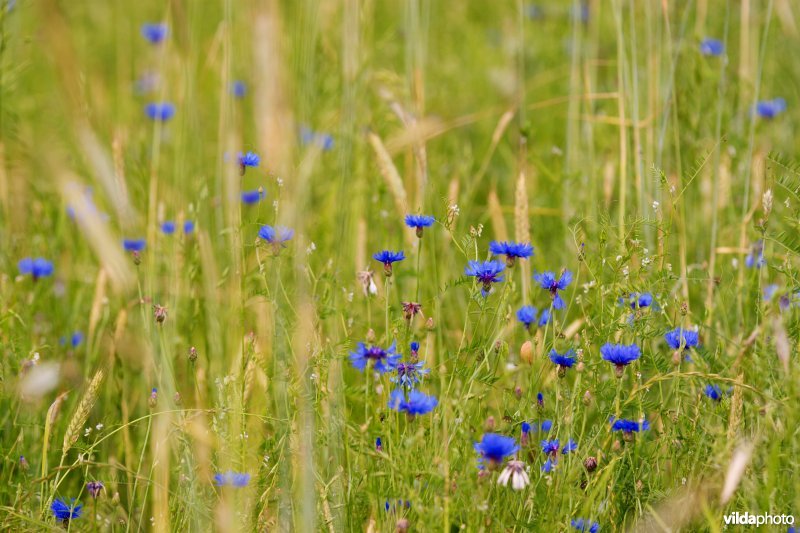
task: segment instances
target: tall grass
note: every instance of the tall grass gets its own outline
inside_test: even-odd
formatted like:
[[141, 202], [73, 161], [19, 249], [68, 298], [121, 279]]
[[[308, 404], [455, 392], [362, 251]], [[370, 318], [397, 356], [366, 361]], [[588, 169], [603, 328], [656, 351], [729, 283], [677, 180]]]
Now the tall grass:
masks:
[[[500, 2], [365, 1], [77, 2], [16, 0], [0, 10], [0, 339], [2, 345], [0, 526], [3, 530], [224, 531], [566, 531], [577, 517], [598, 522], [604, 531], [720, 531], [729, 512], [796, 514], [800, 508], [799, 448], [798, 287], [800, 168], [797, 155], [800, 82], [798, 6], [787, 0]], [[432, 413], [409, 417], [390, 409], [391, 375], [357, 371], [348, 358], [359, 342], [396, 347], [407, 362], [413, 341], [430, 371], [418, 388], [439, 399]], [[480, 468], [473, 444], [489, 431], [520, 439], [523, 421], [538, 427], [547, 419], [554, 423], [547, 434], [533, 432], [515, 457], [526, 464], [531, 484], [518, 492], [497, 483], [499, 472]], [[536, 255], [516, 262], [487, 296], [463, 270], [469, 261], [487, 260], [490, 240], [532, 242]], [[640, 345], [643, 355], [618, 378], [599, 350], [606, 342]], [[575, 274], [559, 311], [531, 274], [565, 269]], [[700, 344], [685, 356], [667, 346], [663, 334], [675, 328], [699, 328]], [[547, 473], [540, 439], [578, 443]], [[526, 329], [515, 316], [524, 304], [553, 312], [551, 322]], [[35, 279], [17, 271], [23, 257], [50, 259], [55, 273]], [[611, 431], [610, 417], [649, 421], [650, 429], [631, 438]], [[61, 522], [50, 511], [56, 498], [81, 500], [82, 517]], [[294, 236], [280, 247], [257, 237], [262, 225], [292, 227]], [[161, 100], [175, 103], [175, 116], [166, 122], [147, 119], [143, 106]], [[384, 249], [406, 252], [389, 278], [371, 255]], [[758, 101], [784, 97], [788, 108], [772, 120], [753, 112]], [[432, 214], [437, 222], [419, 237], [402, 220], [406, 214]], [[143, 22], [166, 22], [165, 42], [151, 45], [139, 32]], [[580, 362], [561, 374], [547, 356], [573, 348]], [[633, 309], [618, 302], [633, 293], [652, 293], [653, 306]], [[726, 49], [721, 56], [702, 55], [699, 46], [704, 37], [720, 38]], [[261, 165], [240, 172], [237, 153], [258, 152]], [[123, 238], [145, 238], [147, 247], [137, 255], [122, 249]], [[228, 472], [250, 474], [245, 486], [219, 485]], [[422, 315], [404, 317], [403, 302], [421, 303]], [[264, 193], [252, 206], [240, 201], [243, 190]], [[86, 489], [90, 480], [105, 484], [96, 499]], [[705, 397], [705, 385], [719, 386], [720, 401]], [[160, 230], [164, 221], [177, 222], [174, 235]], [[236, 80], [247, 86], [243, 97], [230, 90]], [[751, 268], [761, 246], [766, 264]]]

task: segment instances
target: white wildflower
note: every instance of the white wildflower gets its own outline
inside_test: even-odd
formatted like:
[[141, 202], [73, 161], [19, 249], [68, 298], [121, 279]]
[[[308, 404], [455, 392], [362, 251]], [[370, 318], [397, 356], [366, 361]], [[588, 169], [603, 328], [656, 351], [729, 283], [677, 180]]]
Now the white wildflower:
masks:
[[525, 464], [521, 461], [513, 460], [508, 462], [505, 468], [498, 477], [498, 484], [505, 486], [508, 486], [508, 482], [511, 481], [512, 489], [518, 491], [523, 489], [531, 482], [525, 468]]

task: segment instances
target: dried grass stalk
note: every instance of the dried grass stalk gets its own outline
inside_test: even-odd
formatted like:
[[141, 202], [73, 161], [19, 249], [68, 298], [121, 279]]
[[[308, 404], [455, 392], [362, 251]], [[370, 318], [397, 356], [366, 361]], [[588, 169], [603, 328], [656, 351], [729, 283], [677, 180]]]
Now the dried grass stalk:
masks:
[[48, 410], [46, 418], [43, 442], [42, 451], [42, 477], [46, 477], [48, 468], [47, 455], [49, 447], [49, 442], [52, 431], [52, 426], [60, 410], [61, 405], [65, 400], [69, 392], [64, 392], [58, 396], [50, 406]]
[[385, 181], [393, 197], [399, 215], [402, 217], [407, 213], [407, 196], [402, 179], [389, 154], [380, 138], [375, 133], [371, 132], [368, 135], [368, 139], [377, 157], [378, 161], [379, 170]]
[[729, 501], [737, 488], [744, 474], [746, 468], [749, 463], [753, 449], [752, 443], [746, 443], [739, 446], [734, 453], [728, 468], [720, 498], [720, 502], [723, 506]]
[[495, 238], [500, 241], [508, 241], [508, 232], [503, 215], [501, 205], [495, 189], [492, 189], [488, 195], [488, 208], [494, 230]]
[[789, 369], [789, 364], [791, 352], [791, 347], [790, 340], [780, 318], [774, 317], [773, 324], [776, 352], [784, 370], [788, 375]]

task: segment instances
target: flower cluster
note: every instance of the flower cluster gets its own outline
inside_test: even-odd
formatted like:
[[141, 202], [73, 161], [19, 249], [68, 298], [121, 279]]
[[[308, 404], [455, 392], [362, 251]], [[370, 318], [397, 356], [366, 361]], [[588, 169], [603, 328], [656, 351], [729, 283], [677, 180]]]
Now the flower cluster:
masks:
[[531, 327], [535, 322], [540, 328], [551, 322], [552, 317], [551, 314], [550, 309], [542, 309], [540, 316], [536, 307], [528, 305], [522, 307], [517, 311], [516, 316], [519, 322], [520, 322], [524, 325], [526, 329], [530, 330]]
[[214, 484], [217, 486], [230, 486], [236, 488], [246, 487], [249, 483], [252, 476], [248, 473], [241, 473], [230, 471], [223, 473], [218, 473], [214, 475]]
[[19, 273], [22, 275], [30, 275], [35, 282], [39, 278], [51, 276], [54, 271], [53, 263], [41, 257], [39, 258], [25, 258], [19, 261], [18, 266]]

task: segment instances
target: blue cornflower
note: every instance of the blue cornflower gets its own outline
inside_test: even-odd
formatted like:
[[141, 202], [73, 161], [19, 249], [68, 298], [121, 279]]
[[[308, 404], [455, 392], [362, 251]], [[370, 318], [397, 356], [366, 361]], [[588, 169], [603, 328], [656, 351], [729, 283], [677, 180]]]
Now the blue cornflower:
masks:
[[74, 498], [69, 501], [69, 504], [66, 500], [59, 498], [55, 498], [51, 504], [50, 508], [53, 515], [56, 519], [66, 524], [71, 520], [74, 519], [80, 518], [82, 511], [82, 506], [80, 503], [76, 503]]
[[570, 349], [560, 355], [555, 349], [551, 349], [549, 356], [550, 360], [555, 364], [559, 366], [559, 374], [561, 375], [567, 368], [571, 368], [577, 361], [577, 359], [574, 350]]
[[530, 329], [531, 324], [535, 322], [537, 314], [537, 309], [532, 306], [523, 306], [517, 311], [516, 316], [519, 321], [528, 329]]
[[303, 125], [299, 129], [301, 144], [306, 145], [313, 144], [316, 139], [316, 133], [312, 129], [307, 126]]
[[273, 228], [272, 226], [264, 225], [259, 229], [258, 236], [272, 245], [276, 251], [285, 246], [285, 242], [291, 239], [295, 232], [291, 229], [279, 226]]
[[[424, 368], [424, 361], [417, 361], [413, 360], [410, 362], [398, 362], [396, 368], [396, 375], [390, 377], [390, 381], [406, 387], [411, 388], [422, 381], [423, 377], [430, 373], [430, 369]], [[411, 353], [413, 358], [418, 352], [418, 342], [416, 351], [413, 343], [411, 343]]]
[[243, 98], [246, 94], [247, 89], [245, 83], [240, 80], [236, 80], [231, 83], [230, 88], [231, 93], [237, 98]]
[[779, 289], [779, 285], [775, 284], [769, 284], [764, 287], [763, 292], [763, 301], [768, 301], [772, 299]]
[[791, 307], [797, 306], [800, 301], [800, 291], [794, 291], [796, 292], [785, 293], [780, 296], [779, 301], [779, 307], [782, 312], [788, 311]]
[[697, 347], [699, 343], [699, 335], [697, 331], [683, 329], [679, 327], [666, 333], [664, 338], [669, 346], [674, 350], [687, 350], [690, 348]]
[[542, 393], [538, 391], [537, 396], [537, 403], [538, 407], [543, 408], [544, 406], [544, 398]]
[[175, 105], [169, 102], [150, 102], [145, 107], [145, 113], [147, 117], [153, 120], [163, 121], [167, 121], [173, 117], [175, 113]]
[[417, 237], [422, 238], [423, 234], [423, 230], [425, 227], [429, 227], [433, 224], [435, 220], [433, 216], [421, 215], [407, 214], [405, 218], [405, 224], [411, 228], [415, 228]]
[[547, 271], [533, 275], [534, 280], [540, 284], [541, 288], [549, 291], [553, 302], [553, 308], [558, 309], [565, 308], [565, 303], [557, 291], [565, 290], [572, 280], [572, 273], [565, 269], [557, 280], [553, 272]]
[[168, 36], [168, 27], [166, 23], [144, 23], [141, 28], [141, 33], [143, 37], [153, 44], [160, 44]]
[[576, 442], [572, 439], [568, 439], [567, 443], [564, 446], [561, 451], [564, 455], [568, 454], [576, 450], [577, 450], [578, 446], [577, 442]]
[[413, 356], [416, 356], [419, 350], [420, 346], [419, 342], [413, 340], [410, 344], [410, 351]]
[[164, 234], [170, 235], [174, 233], [176, 227], [174, 222], [172, 221], [166, 221], [161, 224], [161, 229]]
[[252, 205], [258, 203], [265, 195], [263, 190], [260, 186], [258, 189], [249, 191], [242, 191], [241, 195], [241, 199], [244, 204], [248, 205]]
[[509, 268], [514, 266], [516, 259], [521, 258], [528, 258], [533, 255], [534, 248], [531, 244], [527, 243], [504, 242], [492, 241], [489, 245], [490, 252], [495, 255], [506, 255], [506, 263]]
[[552, 440], [542, 440], [541, 443], [542, 450], [546, 455], [554, 456], [558, 454], [560, 443], [558, 439]]
[[183, 229], [184, 233], [188, 235], [189, 234], [193, 233], [194, 229], [195, 229], [195, 225], [194, 221], [188, 220], [184, 222]]
[[[424, 376], [430, 373], [430, 369], [424, 368], [424, 361], [420, 361], [414, 363], [410, 362], [406, 363], [398, 362], [396, 368], [396, 375], [390, 376], [390, 381], [412, 389], [417, 384], [421, 382]], [[412, 346], [412, 355], [414, 352]]]
[[600, 348], [603, 359], [608, 361], [614, 364], [616, 368], [616, 376], [622, 378], [624, 367], [640, 357], [641, 351], [637, 344], [628, 345], [607, 343]]
[[504, 271], [505, 267], [503, 263], [496, 261], [469, 261], [468, 265], [465, 269], [465, 275], [475, 277], [477, 282], [482, 283], [482, 295], [487, 296], [491, 289], [493, 283], [502, 282], [504, 277], [499, 274]]
[[250, 483], [251, 475], [248, 473], [239, 473], [231, 471], [224, 473], [218, 473], [214, 475], [214, 484], [217, 486], [230, 486], [238, 488], [246, 487]]
[[52, 262], [49, 261], [43, 258], [24, 258], [18, 262], [18, 268], [21, 275], [31, 275], [34, 281], [41, 277], [47, 277], [53, 274], [54, 268]]
[[480, 442], [475, 442], [473, 446], [483, 459], [488, 460], [492, 465], [496, 465], [502, 462], [504, 458], [517, 452], [519, 448], [514, 438], [492, 433], [485, 433]]
[[375, 443], [375, 445], [376, 451], [380, 452], [383, 451], [382, 442], [382, 441], [381, 437], [377, 437]]
[[630, 309], [645, 308], [652, 306], [653, 299], [652, 295], [649, 293], [631, 293], [627, 298], [623, 297], [619, 301], [621, 305], [628, 305], [632, 308]]
[[721, 401], [722, 397], [722, 390], [718, 385], [714, 384], [707, 384], [704, 389], [704, 394], [709, 398], [715, 401]]
[[547, 308], [542, 310], [538, 323], [538, 327], [542, 327], [549, 323], [551, 323], [553, 318], [551, 312], [549, 308]]
[[145, 239], [123, 239], [123, 247], [125, 251], [132, 252], [139, 252], [143, 251], [146, 245]]
[[409, 391], [407, 401], [403, 389], [396, 389], [391, 394], [388, 407], [399, 412], [406, 412], [409, 417], [412, 418], [417, 415], [421, 415], [429, 413], [435, 408], [438, 403], [437, 397], [429, 396], [419, 391], [415, 390]]
[[752, 245], [749, 253], [745, 258], [745, 266], [748, 268], [754, 268], [759, 269], [767, 264], [763, 254], [763, 241], [759, 240]]
[[350, 360], [353, 366], [363, 372], [369, 360], [373, 361], [373, 366], [374, 370], [380, 373], [386, 373], [394, 370], [403, 355], [396, 352], [396, 343], [393, 343], [388, 349], [384, 349], [378, 346], [372, 346], [368, 348], [364, 343], [359, 342], [356, 350], [350, 353]]
[[650, 428], [649, 422], [645, 420], [641, 422], [625, 419], [615, 419], [611, 416], [611, 421], [613, 422], [611, 430], [614, 431], [621, 431], [625, 434], [630, 434], [634, 432], [639, 432], [647, 430]]
[[[542, 450], [548, 457], [544, 464], [542, 465], [541, 470], [546, 473], [550, 472], [557, 466], [560, 443], [558, 439], [554, 439], [552, 440], [542, 440], [541, 443]], [[577, 444], [571, 438], [568, 443], [563, 448], [562, 453], [567, 454], [577, 448]]]
[[394, 252], [387, 250], [383, 250], [373, 255], [373, 259], [384, 264], [384, 274], [388, 277], [392, 276], [393, 270], [392, 264], [395, 262], [401, 261], [405, 259], [405, 254], [401, 251]]
[[83, 222], [82, 214], [97, 215], [101, 220], [105, 221], [109, 218], [107, 214], [100, 212], [93, 198], [93, 191], [91, 187], [86, 187], [81, 193], [82, 198], [79, 200], [79, 204], [82, 208], [80, 213], [76, 210], [76, 206], [70, 205], [66, 205], [66, 211], [69, 218], [78, 222]]
[[332, 149], [334, 145], [334, 141], [333, 136], [327, 133], [317, 133], [315, 137], [315, 142], [321, 147], [323, 151], [328, 151]]
[[710, 38], [705, 38], [700, 44], [700, 51], [703, 55], [708, 56], [719, 56], [723, 54], [724, 50], [724, 46], [721, 40]]
[[520, 442], [521, 446], [525, 447], [529, 445], [530, 434], [533, 428], [526, 420], [521, 423], [521, 435]]
[[580, 519], [571, 519], [571, 525], [575, 530], [583, 532], [594, 533], [598, 533], [600, 529], [599, 523], [584, 519], [580, 517]]
[[386, 512], [390, 511], [395, 512], [399, 509], [405, 508], [406, 509], [411, 509], [411, 504], [409, 500], [404, 501], [399, 499], [394, 503], [390, 504], [389, 500], [386, 500], [384, 508]]
[[73, 348], [77, 348], [83, 341], [84, 337], [82, 333], [78, 331], [76, 331], [71, 335], [70, 339], [70, 343]]
[[786, 110], [786, 101], [782, 98], [773, 98], [775, 99], [761, 101], [756, 104], [755, 110], [756, 114], [763, 118], [768, 119], [774, 118]]
[[86, 488], [91, 497], [96, 500], [102, 490], [105, 488], [103, 483], [100, 481], [90, 481], [86, 483]]
[[327, 151], [333, 148], [334, 140], [330, 134], [316, 132], [305, 126], [301, 126], [300, 131], [300, 139], [303, 145], [309, 145], [313, 144], [319, 146], [323, 151]]
[[246, 154], [240, 152], [237, 157], [238, 162], [240, 167], [240, 174], [244, 175], [247, 167], [258, 167], [260, 164], [260, 157], [256, 153], [248, 151]]
[[523, 427], [527, 427], [529, 432], [537, 432], [548, 433], [551, 429], [553, 424], [553, 420], [545, 420], [539, 425], [535, 423], [531, 424], [527, 422], [523, 422]]

